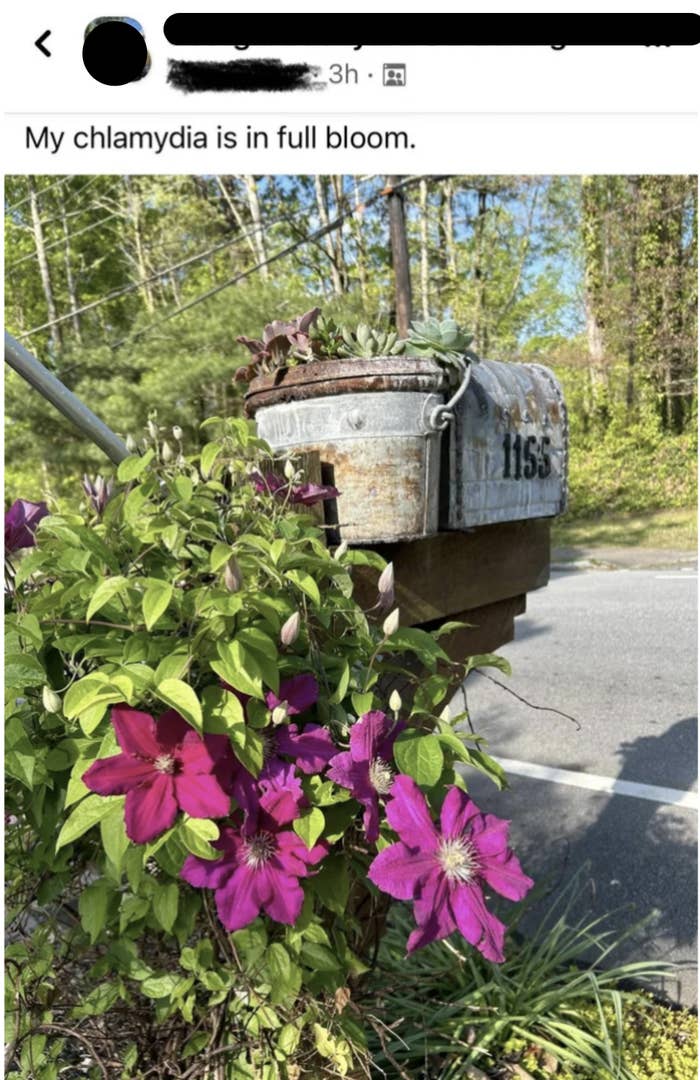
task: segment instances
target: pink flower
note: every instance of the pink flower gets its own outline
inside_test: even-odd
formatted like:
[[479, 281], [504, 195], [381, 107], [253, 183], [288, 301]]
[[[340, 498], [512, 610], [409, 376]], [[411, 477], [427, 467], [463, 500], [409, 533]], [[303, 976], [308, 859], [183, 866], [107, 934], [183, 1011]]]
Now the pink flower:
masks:
[[336, 783], [350, 790], [353, 796], [365, 809], [363, 820], [367, 841], [375, 843], [379, 835], [379, 798], [388, 794], [395, 776], [392, 769], [394, 740], [405, 725], [392, 720], [380, 711], [365, 713], [352, 727], [350, 733], [350, 750], [336, 755], [331, 759], [328, 777]]
[[218, 917], [228, 931], [235, 931], [248, 925], [263, 911], [276, 922], [293, 925], [299, 917], [305, 897], [299, 881], [310, 874], [310, 868], [321, 860], [328, 851], [326, 843], [318, 843], [311, 849], [291, 830], [283, 828], [287, 823], [261, 807], [256, 815], [247, 821], [243, 827], [225, 827], [213, 845], [224, 853], [216, 862], [189, 855], [185, 862], [180, 875], [194, 887], [214, 889]]
[[312, 483], [290, 486], [289, 482], [270, 472], [263, 475], [258, 472], [252, 472], [250, 478], [258, 494], [268, 494], [276, 496], [283, 501], [288, 497], [291, 504], [301, 504], [307, 506], [311, 506], [321, 501], [338, 497], [341, 493], [333, 485], [319, 485]]
[[27, 548], [35, 545], [35, 532], [40, 521], [49, 514], [48, 508], [45, 502], [34, 503], [26, 500], [17, 499], [5, 513], [5, 528], [4, 541], [6, 554], [12, 553], [23, 548]]
[[223, 790], [233, 797], [248, 819], [256, 815], [260, 807], [276, 816], [277, 821], [286, 823], [299, 816], [299, 808], [306, 804], [300, 780], [296, 777], [293, 765], [285, 763], [278, 758], [272, 758], [265, 763], [257, 780], [235, 757], [229, 738], [225, 735], [205, 735], [205, 742], [215, 762], [214, 774]]
[[101, 795], [126, 794], [125, 811], [126, 834], [137, 844], [147, 843], [172, 826], [180, 809], [195, 818], [221, 818], [230, 812], [230, 799], [214, 775], [215, 762], [204, 740], [172, 709], [158, 719], [125, 705], [112, 708], [111, 718], [122, 753], [95, 761], [81, 777], [89, 789]]
[[393, 783], [386, 818], [401, 840], [381, 851], [370, 866], [368, 876], [378, 888], [399, 900], [413, 900], [417, 928], [409, 936], [407, 947], [408, 952], [447, 936], [456, 929], [489, 960], [502, 963], [505, 926], [486, 909], [482, 889], [482, 882], [510, 900], [522, 900], [534, 882], [523, 873], [517, 858], [508, 845], [509, 822], [479, 811], [466, 794], [456, 787], [449, 789], [442, 807], [439, 831], [431, 817], [425, 798], [413, 779], [400, 774]]

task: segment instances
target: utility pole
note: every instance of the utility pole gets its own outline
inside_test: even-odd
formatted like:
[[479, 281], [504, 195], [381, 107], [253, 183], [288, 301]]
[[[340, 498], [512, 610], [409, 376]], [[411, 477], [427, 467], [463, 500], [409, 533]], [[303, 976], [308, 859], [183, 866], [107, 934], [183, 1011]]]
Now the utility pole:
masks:
[[412, 300], [409, 257], [403, 191], [397, 187], [401, 180], [400, 176], [388, 176], [386, 183], [390, 225], [390, 240], [395, 284], [396, 327], [400, 337], [407, 337], [412, 316]]

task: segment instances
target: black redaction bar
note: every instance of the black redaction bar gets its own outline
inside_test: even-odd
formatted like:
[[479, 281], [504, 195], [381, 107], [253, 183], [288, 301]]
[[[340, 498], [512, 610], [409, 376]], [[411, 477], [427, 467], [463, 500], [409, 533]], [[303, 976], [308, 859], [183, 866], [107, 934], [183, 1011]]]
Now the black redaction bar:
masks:
[[[501, 13], [496, 15], [479, 13], [477, 18], [460, 20], [460, 24], [469, 28], [460, 41], [454, 40], [460, 36], [456, 24], [447, 19], [440, 20], [447, 28], [444, 37], [431, 37], [437, 20], [431, 19], [429, 28], [423, 15], [415, 19], [403, 13], [400, 24], [391, 35], [378, 35], [372, 28], [372, 20], [355, 21], [355, 28], [361, 27], [363, 44], [392, 47], [409, 45], [428, 46], [452, 46], [456, 44], [478, 46], [517, 46], [528, 45], [563, 47], [568, 45], [639, 46], [659, 47], [698, 44], [700, 40], [700, 13], [659, 13], [650, 14], [600, 13], [558, 15]], [[307, 45], [348, 46], [347, 31], [339, 39], [330, 31], [318, 32], [322, 19], [316, 20], [316, 36], [300, 28], [305, 21], [298, 14], [263, 18], [237, 13], [174, 13], [164, 23], [164, 33], [169, 44], [177, 46], [226, 46], [246, 50], [245, 41], [261, 46]], [[414, 33], [408, 32], [412, 24], [416, 28]]]

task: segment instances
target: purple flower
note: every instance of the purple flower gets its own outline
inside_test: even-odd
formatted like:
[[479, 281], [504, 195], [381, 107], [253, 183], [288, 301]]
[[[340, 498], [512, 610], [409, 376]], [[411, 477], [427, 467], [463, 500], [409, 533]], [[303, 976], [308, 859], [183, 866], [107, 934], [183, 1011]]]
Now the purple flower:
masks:
[[288, 822], [279, 820], [278, 816], [261, 808], [254, 818], [247, 819], [242, 828], [225, 827], [213, 845], [224, 853], [216, 862], [189, 855], [185, 862], [180, 875], [194, 887], [214, 889], [217, 913], [226, 930], [235, 931], [248, 925], [263, 911], [276, 922], [293, 925], [299, 917], [305, 896], [299, 882], [310, 874], [310, 868], [321, 860], [328, 851], [326, 843], [316, 844], [310, 851], [294, 831], [283, 828]]
[[5, 514], [5, 551], [7, 555], [23, 548], [27, 548], [35, 545], [35, 533], [39, 522], [50, 513], [45, 502], [35, 503], [27, 500], [17, 499]]
[[290, 504], [301, 504], [307, 506], [311, 506], [321, 501], [338, 497], [341, 493], [333, 485], [320, 485], [312, 483], [290, 486], [289, 482], [270, 472], [263, 475], [258, 472], [253, 472], [250, 478], [258, 494], [270, 494], [283, 500], [289, 497]]
[[275, 816], [279, 823], [285, 823], [299, 816], [300, 808], [306, 804], [300, 780], [295, 776], [294, 766], [274, 757], [266, 761], [257, 780], [235, 757], [228, 735], [205, 735], [205, 742], [214, 760], [214, 774], [222, 789], [233, 797], [244, 812], [247, 820], [256, 816], [260, 807]]
[[302, 674], [281, 681], [277, 695], [271, 691], [267, 693], [265, 698], [268, 708], [272, 710], [281, 705], [286, 703], [287, 715], [292, 716], [306, 711], [314, 705], [318, 699], [318, 682], [312, 674]]
[[230, 812], [230, 799], [214, 775], [215, 762], [204, 740], [172, 709], [158, 719], [125, 705], [112, 708], [111, 718], [122, 753], [95, 761], [81, 777], [89, 789], [101, 795], [126, 794], [125, 811], [126, 834], [137, 844], [147, 843], [172, 826], [180, 809], [195, 818], [225, 817]]
[[380, 711], [365, 713], [352, 727], [350, 733], [350, 750], [336, 755], [331, 759], [328, 777], [336, 783], [350, 790], [353, 796], [365, 809], [363, 820], [366, 839], [374, 844], [379, 837], [379, 798], [388, 794], [392, 786], [394, 775], [392, 768], [394, 740], [405, 725], [394, 721]]
[[112, 479], [106, 480], [100, 475], [96, 476], [92, 481], [89, 476], [84, 475], [82, 481], [82, 487], [93, 509], [97, 515], [101, 517], [108, 502], [111, 496], [113, 488], [113, 483]]
[[382, 850], [370, 866], [367, 876], [381, 890], [400, 900], [413, 900], [417, 928], [409, 936], [407, 947], [408, 952], [447, 936], [456, 929], [489, 960], [502, 963], [505, 926], [486, 909], [482, 888], [482, 883], [511, 900], [522, 900], [534, 882], [523, 873], [517, 858], [508, 845], [509, 822], [481, 812], [465, 793], [456, 787], [450, 787], [442, 807], [439, 831], [431, 817], [425, 798], [413, 779], [400, 774], [393, 783], [387, 808], [387, 819], [400, 838], [398, 842]]

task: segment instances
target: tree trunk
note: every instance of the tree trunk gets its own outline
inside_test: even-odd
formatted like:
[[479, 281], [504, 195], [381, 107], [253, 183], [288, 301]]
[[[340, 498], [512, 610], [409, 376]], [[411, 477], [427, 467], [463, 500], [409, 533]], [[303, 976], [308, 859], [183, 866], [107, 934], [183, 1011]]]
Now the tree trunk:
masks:
[[419, 188], [420, 208], [420, 289], [422, 318], [428, 320], [430, 313], [429, 266], [429, 253], [428, 248], [429, 232], [428, 209], [428, 188], [426, 179], [421, 179]]
[[66, 279], [70, 308], [73, 313], [71, 321], [78, 343], [82, 344], [80, 316], [75, 312], [79, 305], [75, 287], [75, 282], [73, 272], [69, 230], [65, 210], [62, 204], [61, 216], [64, 244], [64, 259]]
[[488, 192], [484, 189], [479, 189], [477, 193], [478, 202], [477, 217], [475, 225], [475, 246], [474, 277], [476, 288], [474, 324], [475, 328], [475, 345], [478, 353], [484, 355], [488, 352], [487, 299], [486, 276], [484, 265], [485, 249], [485, 235], [486, 217], [488, 209], [487, 202]]
[[52, 324], [49, 328], [49, 334], [52, 352], [55, 360], [59, 357], [62, 345], [60, 327], [54, 324], [58, 317], [53, 290], [42, 225], [39, 212], [37, 194], [34, 177], [29, 175], [28, 180], [30, 208], [32, 223], [32, 229], [43, 291], [46, 302], [48, 317]]
[[609, 229], [606, 218], [605, 177], [586, 176], [582, 178], [582, 223], [584, 258], [584, 281], [586, 328], [588, 345], [589, 381], [591, 400], [591, 411], [594, 418], [603, 423], [608, 420], [608, 372], [606, 362], [605, 321], [606, 297], [610, 261], [609, 244]]
[[[342, 292], [347, 292], [348, 286], [348, 277], [345, 256], [343, 223], [333, 232], [335, 260], [341, 282]], [[339, 175], [334, 175], [330, 177], [333, 190], [337, 217], [341, 216], [345, 208], [345, 194], [343, 188], [343, 178]]]
[[[127, 216], [131, 224], [134, 249], [134, 260], [136, 264], [138, 279], [144, 281], [149, 275], [149, 270], [146, 259], [142, 235], [139, 196], [134, 192], [131, 177], [124, 176], [123, 181], [126, 194], [127, 210]], [[146, 307], [150, 315], [155, 312], [155, 305], [151, 283], [146, 283], [142, 286]]]
[[269, 268], [265, 265], [267, 257], [261, 210], [256, 181], [254, 176], [247, 174], [244, 178], [248, 200], [249, 209], [254, 228], [253, 238], [255, 243], [258, 261], [261, 265], [260, 273], [264, 281], [269, 278]]
[[[333, 291], [336, 296], [343, 295], [343, 283], [336, 260], [336, 253], [333, 239], [330, 233], [326, 233], [323, 239], [323, 245], [330, 261], [330, 271]], [[316, 175], [314, 181], [317, 208], [322, 228], [327, 227], [330, 223], [328, 204], [327, 178]]]
[[363, 308], [366, 308], [369, 300], [367, 267], [367, 256], [363, 225], [364, 208], [362, 204], [358, 179], [353, 177], [354, 204], [355, 208], [352, 220], [352, 230], [355, 236], [356, 254], [356, 267], [358, 275]]

